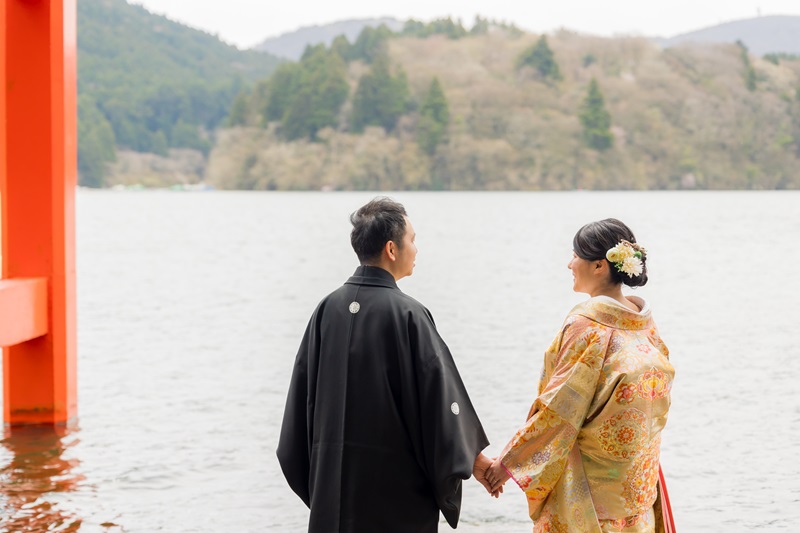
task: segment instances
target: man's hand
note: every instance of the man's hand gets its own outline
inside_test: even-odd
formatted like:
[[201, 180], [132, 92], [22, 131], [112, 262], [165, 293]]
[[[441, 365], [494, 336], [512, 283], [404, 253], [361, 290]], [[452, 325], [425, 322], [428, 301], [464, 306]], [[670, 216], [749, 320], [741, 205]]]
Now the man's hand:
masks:
[[486, 473], [488, 469], [492, 464], [492, 459], [488, 458], [482, 452], [476, 458], [473, 468], [473, 475], [477, 481], [481, 483], [486, 488], [487, 492], [496, 498], [504, 491], [501, 483], [498, 488], [492, 489], [491, 485], [486, 478]]
[[511, 476], [503, 466], [500, 458], [496, 458], [493, 463], [484, 472], [484, 478], [490, 487], [486, 489], [491, 491], [502, 490], [503, 485]]

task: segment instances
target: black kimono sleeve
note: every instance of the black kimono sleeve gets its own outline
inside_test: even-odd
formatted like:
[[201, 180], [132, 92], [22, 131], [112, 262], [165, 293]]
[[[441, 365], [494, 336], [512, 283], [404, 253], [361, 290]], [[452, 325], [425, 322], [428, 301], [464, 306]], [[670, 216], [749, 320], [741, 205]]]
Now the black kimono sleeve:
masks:
[[436, 330], [431, 316], [427, 315], [415, 319], [410, 330], [412, 337], [412, 348], [416, 353], [418, 363], [417, 373], [423, 452], [425, 467], [432, 483], [438, 506], [451, 527], [456, 528], [459, 519], [462, 490], [461, 482], [471, 476], [475, 458], [489, 443], [448, 348]]
[[313, 365], [318, 344], [316, 321], [319, 312], [315, 312], [308, 325], [297, 354], [288, 392], [277, 452], [278, 459], [285, 477], [292, 490], [310, 507], [310, 468], [313, 414], [310, 409], [314, 404], [313, 399], [309, 397], [309, 393], [314, 394], [313, 387], [309, 387], [310, 374], [314, 371]]

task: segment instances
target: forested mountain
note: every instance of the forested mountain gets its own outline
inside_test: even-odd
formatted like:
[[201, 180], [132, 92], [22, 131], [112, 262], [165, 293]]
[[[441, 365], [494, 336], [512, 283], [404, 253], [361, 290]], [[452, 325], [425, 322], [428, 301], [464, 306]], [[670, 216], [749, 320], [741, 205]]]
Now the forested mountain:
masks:
[[[702, 44], [717, 44], [743, 42], [753, 54], [764, 55], [769, 53], [800, 54], [800, 16], [762, 16], [723, 23], [680, 34], [666, 38], [655, 38], [654, 41], [663, 46], [668, 47], [689, 43]], [[277, 56], [294, 60], [299, 60], [306, 46], [320, 44], [330, 45], [336, 36], [345, 35], [352, 43], [366, 26], [376, 28], [383, 24], [393, 31], [400, 31], [405, 22], [391, 18], [337, 21], [329, 24], [304, 27], [278, 36], [266, 39], [254, 48], [260, 50], [267, 51]]]
[[191, 148], [207, 154], [213, 142], [212, 132], [228, 114], [234, 96], [255, 80], [267, 76], [279, 63], [278, 58], [263, 52], [241, 51], [222, 42], [216, 37], [150, 13], [140, 6], [128, 4], [125, 0], [79, 0], [77, 4], [78, 20], [79, 164], [80, 179], [83, 185], [102, 186], [107, 163], [114, 160], [116, 148], [166, 155], [169, 148]]
[[300, 61], [282, 64], [273, 76], [237, 98], [229, 121], [234, 127], [219, 132], [205, 174], [207, 182], [222, 188], [320, 190], [464, 189], [491, 190], [635, 189], [800, 189], [800, 60], [789, 54], [758, 57], [743, 44], [683, 45], [663, 49], [646, 38], [600, 38], [562, 31], [548, 37], [523, 33], [516, 28], [480, 19], [470, 30], [448, 19], [429, 23], [408, 21], [402, 31], [366, 28], [353, 43], [343, 37], [326, 46], [308, 47]]
[[645, 38], [599, 38], [561, 31], [549, 36], [527, 34], [513, 25], [478, 18], [469, 29], [455, 20], [407, 21], [399, 28], [365, 26], [355, 39], [340, 35], [327, 43], [305, 47], [298, 61], [283, 61], [266, 53], [238, 50], [205, 33], [178, 24], [121, 0], [79, 0], [79, 168], [82, 185], [141, 184], [156, 186], [200, 181], [222, 188], [296, 190], [408, 189], [545, 190], [580, 189], [800, 189], [800, 61], [787, 45], [757, 49], [773, 52], [764, 56], [747, 48], [748, 36], [742, 33], [736, 44], [681, 44], [664, 48]]
[[376, 28], [383, 25], [394, 31], [400, 30], [403, 26], [403, 22], [393, 18], [381, 18], [379, 19], [359, 19], [338, 21], [329, 24], [303, 27], [291, 32], [268, 38], [256, 45], [254, 49], [268, 52], [276, 56], [297, 61], [301, 58], [303, 52], [307, 46], [321, 44], [329, 46], [336, 37], [343, 35], [353, 42], [365, 27]]
[[666, 39], [660, 40], [661, 45], [668, 47], [686, 43], [734, 43], [738, 41], [743, 42], [753, 54], [762, 55], [770, 53], [800, 54], [800, 16], [765, 16], [761, 17], [733, 21], [682, 34]]

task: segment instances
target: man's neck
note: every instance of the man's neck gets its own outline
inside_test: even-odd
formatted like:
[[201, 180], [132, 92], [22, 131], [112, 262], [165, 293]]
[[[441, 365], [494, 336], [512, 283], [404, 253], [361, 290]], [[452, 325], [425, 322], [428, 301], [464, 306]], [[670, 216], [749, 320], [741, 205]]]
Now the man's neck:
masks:
[[368, 263], [362, 263], [362, 266], [367, 266], [376, 268], [380, 268], [390, 273], [397, 282], [400, 279], [392, 269], [393, 263], [385, 258], [380, 261], [375, 261]]

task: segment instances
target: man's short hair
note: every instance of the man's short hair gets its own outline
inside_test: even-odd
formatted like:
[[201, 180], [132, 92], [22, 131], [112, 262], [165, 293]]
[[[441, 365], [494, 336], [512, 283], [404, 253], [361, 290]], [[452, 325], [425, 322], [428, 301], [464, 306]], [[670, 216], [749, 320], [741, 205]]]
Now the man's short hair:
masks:
[[366, 204], [350, 215], [350, 220], [353, 227], [351, 234], [351, 244], [362, 265], [378, 259], [383, 249], [388, 241], [393, 241], [402, 248], [402, 240], [406, 230], [405, 218], [407, 214], [403, 205], [387, 197], [377, 197]]

